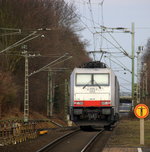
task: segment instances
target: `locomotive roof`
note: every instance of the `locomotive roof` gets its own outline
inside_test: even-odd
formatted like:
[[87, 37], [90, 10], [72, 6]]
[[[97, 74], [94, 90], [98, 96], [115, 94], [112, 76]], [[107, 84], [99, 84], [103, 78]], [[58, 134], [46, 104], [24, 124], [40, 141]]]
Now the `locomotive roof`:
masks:
[[78, 67], [80, 68], [107, 68], [106, 64], [102, 62], [98, 61], [92, 61], [90, 62], [85, 63], [82, 65]]

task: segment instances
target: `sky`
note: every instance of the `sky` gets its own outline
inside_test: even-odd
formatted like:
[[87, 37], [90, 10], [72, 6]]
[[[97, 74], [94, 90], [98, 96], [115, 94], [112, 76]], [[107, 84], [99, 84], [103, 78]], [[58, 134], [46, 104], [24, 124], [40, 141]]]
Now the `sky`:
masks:
[[[79, 23], [83, 30], [78, 32], [80, 35], [82, 40], [88, 41], [88, 45], [86, 48], [87, 51], [97, 51], [102, 50], [106, 52], [112, 52], [110, 53], [105, 53], [101, 61], [105, 62], [108, 66], [112, 68], [118, 77], [120, 85], [121, 92], [131, 92], [131, 71], [131, 59], [125, 56], [116, 48], [120, 48], [120, 46], [131, 56], [131, 43], [132, 37], [131, 33], [124, 33], [123, 30], [114, 30], [109, 35], [108, 32], [103, 32], [101, 35], [102, 30], [101, 26], [106, 26], [108, 31], [112, 31], [111, 28], [115, 28], [119, 27], [128, 28], [125, 30], [131, 31], [131, 24], [134, 23], [135, 29], [135, 56], [139, 46], [146, 46], [147, 41], [150, 36], [150, 21], [149, 17], [150, 13], [150, 0], [65, 0], [66, 2], [75, 4], [77, 14], [80, 16]], [[95, 56], [89, 55], [95, 60], [100, 60], [101, 56], [101, 53], [96, 53]], [[137, 65], [135, 57], [135, 72], [135, 74], [137, 70]], [[135, 84], [136, 82], [136, 74], [135, 76]], [[127, 68], [129, 70], [123, 70]], [[122, 68], [122, 66], [125, 67], [126, 68]], [[114, 48], [114, 44], [116, 47]]]

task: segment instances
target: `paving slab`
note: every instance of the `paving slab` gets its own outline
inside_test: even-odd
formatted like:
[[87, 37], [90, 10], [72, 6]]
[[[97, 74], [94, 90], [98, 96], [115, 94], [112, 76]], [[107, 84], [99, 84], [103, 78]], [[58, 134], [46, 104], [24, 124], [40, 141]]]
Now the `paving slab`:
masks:
[[114, 147], [110, 148], [106, 148], [101, 152], [138, 152], [138, 149], [136, 148], [127, 148], [117, 147]]

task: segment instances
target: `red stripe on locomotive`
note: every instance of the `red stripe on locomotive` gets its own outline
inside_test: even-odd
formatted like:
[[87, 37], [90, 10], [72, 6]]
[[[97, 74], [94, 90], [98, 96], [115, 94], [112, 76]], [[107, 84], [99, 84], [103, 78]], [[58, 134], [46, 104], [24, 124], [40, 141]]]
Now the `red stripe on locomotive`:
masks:
[[105, 100], [101, 101], [100, 100], [96, 101], [74, 101], [74, 107], [100, 107], [107, 106], [111, 106], [110, 102], [111, 104], [111, 101], [109, 100]]

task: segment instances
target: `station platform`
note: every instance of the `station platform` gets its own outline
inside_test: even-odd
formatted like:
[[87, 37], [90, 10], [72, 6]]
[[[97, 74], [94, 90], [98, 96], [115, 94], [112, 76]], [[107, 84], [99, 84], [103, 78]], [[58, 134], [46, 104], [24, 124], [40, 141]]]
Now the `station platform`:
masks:
[[101, 152], [145, 152], [140, 148], [131, 148], [123, 147], [125, 148], [119, 147], [113, 147], [111, 148], [106, 148]]

